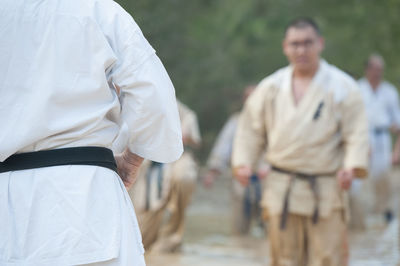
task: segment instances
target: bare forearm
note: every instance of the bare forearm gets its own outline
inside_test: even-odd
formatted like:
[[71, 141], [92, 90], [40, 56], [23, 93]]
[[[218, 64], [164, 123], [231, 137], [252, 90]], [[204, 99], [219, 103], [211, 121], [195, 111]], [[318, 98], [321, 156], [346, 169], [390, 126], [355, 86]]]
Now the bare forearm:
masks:
[[139, 168], [143, 161], [143, 158], [136, 154], [131, 152], [128, 148], [121, 154], [116, 156], [115, 157], [119, 174], [125, 186], [128, 189], [135, 183], [137, 175]]
[[140, 167], [143, 161], [143, 158], [136, 154], [131, 152], [129, 149], [126, 149], [122, 155], [123, 159], [128, 163], [137, 167]]

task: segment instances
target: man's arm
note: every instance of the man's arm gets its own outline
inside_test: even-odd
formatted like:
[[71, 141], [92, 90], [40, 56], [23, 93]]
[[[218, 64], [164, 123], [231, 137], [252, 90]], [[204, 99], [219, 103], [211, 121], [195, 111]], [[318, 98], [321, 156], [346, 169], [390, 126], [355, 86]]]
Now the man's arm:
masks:
[[128, 145], [130, 151], [142, 157], [150, 160], [164, 163], [168, 163], [177, 160], [183, 152], [182, 139], [182, 135], [175, 97], [174, 89], [171, 81], [161, 62], [156, 55], [151, 55], [141, 66], [131, 73], [123, 80], [113, 80], [121, 89], [121, 100], [122, 104], [121, 115], [121, 120], [125, 122], [128, 126], [130, 139]]
[[395, 133], [395, 141], [393, 153], [392, 158], [392, 163], [395, 164], [399, 164], [400, 162], [400, 129], [397, 129]]
[[230, 165], [232, 154], [232, 149], [234, 138], [235, 133], [237, 126], [237, 122], [238, 118], [236, 114], [235, 114], [226, 122], [221, 131], [218, 135], [215, 143], [212, 149], [207, 162], [207, 166], [208, 170], [206, 174], [203, 178], [203, 184], [207, 187], [211, 187], [217, 177], [223, 173]]
[[194, 148], [199, 148], [201, 145], [201, 136], [200, 132], [199, 125], [196, 113], [192, 110], [178, 101], [178, 109], [180, 114], [182, 131], [183, 143], [186, 147], [187, 146]]
[[265, 124], [266, 119], [265, 112], [266, 97], [265, 94], [267, 88], [259, 87], [248, 99], [241, 114], [240, 114], [238, 126], [234, 140], [232, 160], [233, 172], [235, 176], [243, 186], [247, 186], [250, 176], [254, 171], [262, 151], [266, 149], [267, 141], [266, 127]]
[[351, 180], [356, 177], [363, 178], [367, 176], [369, 142], [368, 137], [368, 128], [367, 119], [365, 111], [365, 106], [361, 95], [357, 87], [354, 87], [343, 101], [341, 128], [341, 132], [343, 137], [344, 149], [345, 152], [343, 169], [338, 172], [337, 176], [339, 183], [343, 189], [348, 189], [351, 184]]
[[108, 80], [116, 85], [120, 89], [121, 112], [121, 124], [125, 123], [129, 130], [129, 138], [128, 148], [130, 152], [147, 159], [159, 162], [168, 163], [178, 159], [183, 151], [182, 135], [177, 107], [174, 87], [164, 67], [152, 48], [143, 35], [140, 29], [130, 15], [115, 3], [114, 8], [115, 15], [111, 16], [110, 21], [101, 25], [116, 59], [106, 70]]
[[390, 104], [389, 108], [392, 124], [392, 133], [394, 134], [394, 138], [395, 138], [393, 151], [392, 156], [392, 163], [397, 165], [400, 161], [400, 111], [399, 96], [396, 88], [392, 86], [391, 94], [393, 94], [389, 96], [388, 100]]
[[129, 149], [126, 149], [122, 154], [118, 155], [115, 156], [116, 161], [117, 165], [118, 173], [122, 180], [127, 190], [129, 190], [131, 186], [135, 183], [137, 176], [138, 171], [143, 161], [143, 158], [129, 151]]
[[[113, 56], [105, 66], [105, 71], [109, 83], [115, 84], [118, 91], [121, 104], [120, 125], [128, 127], [129, 142], [124, 152], [116, 157], [119, 174], [127, 187], [131, 186], [136, 178], [137, 171], [144, 158], [154, 161], [168, 163], [177, 160], [183, 152], [182, 135], [177, 107], [174, 87], [163, 65], [131, 16], [116, 3], [112, 2], [106, 9], [97, 9], [98, 23], [110, 46], [110, 52]], [[104, 4], [100, 1], [99, 5]]]

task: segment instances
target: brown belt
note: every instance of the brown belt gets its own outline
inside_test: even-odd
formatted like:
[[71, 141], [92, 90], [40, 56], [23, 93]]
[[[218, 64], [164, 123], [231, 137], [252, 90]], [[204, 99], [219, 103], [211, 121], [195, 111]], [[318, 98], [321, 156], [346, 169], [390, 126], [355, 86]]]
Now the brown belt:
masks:
[[319, 199], [320, 201], [319, 189], [317, 181], [317, 178], [327, 176], [331, 176], [335, 173], [323, 174], [317, 174], [313, 175], [295, 172], [279, 168], [279, 167], [272, 166], [271, 169], [272, 170], [279, 173], [286, 174], [290, 176], [290, 182], [285, 194], [284, 201], [283, 209], [281, 214], [280, 229], [284, 230], [286, 227], [289, 211], [289, 200], [293, 184], [296, 178], [303, 180], [308, 181], [314, 197], [314, 211], [312, 216], [312, 220], [313, 224], [317, 224], [319, 217]]

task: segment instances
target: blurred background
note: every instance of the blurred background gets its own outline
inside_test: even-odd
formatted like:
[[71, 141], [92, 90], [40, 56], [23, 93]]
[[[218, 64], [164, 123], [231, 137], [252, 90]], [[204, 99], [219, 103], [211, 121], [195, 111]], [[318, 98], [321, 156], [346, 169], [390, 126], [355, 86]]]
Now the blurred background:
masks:
[[365, 62], [370, 52], [376, 52], [382, 55], [386, 60], [385, 78], [399, 88], [400, 82], [400, 54], [397, 50], [400, 46], [400, 0], [339, 0], [331, 1], [309, 0], [145, 0], [117, 0], [135, 19], [165, 65], [175, 86], [178, 98], [197, 113], [203, 138], [203, 144], [198, 156], [201, 160], [205, 159], [216, 136], [229, 114], [240, 109], [241, 104], [240, 97], [243, 88], [249, 84], [257, 83], [263, 78], [287, 64], [281, 49], [284, 29], [288, 22], [299, 16], [309, 16], [314, 18], [320, 26], [326, 41], [326, 48], [322, 56], [329, 62], [348, 72], [357, 79], [362, 76]]
[[[338, 0], [332, 1], [310, 0], [131, 0], [115, 0], [120, 4], [132, 15], [166, 67], [174, 84], [178, 98], [197, 113], [203, 140], [201, 148], [195, 152], [200, 162], [204, 164], [217, 135], [231, 113], [241, 109], [241, 96], [244, 88], [250, 84], [256, 84], [262, 79], [287, 64], [281, 47], [285, 26], [293, 19], [300, 16], [308, 16], [314, 18], [321, 28], [327, 46], [322, 56], [330, 63], [349, 73], [356, 79], [362, 78], [366, 61], [371, 53], [380, 53], [386, 61], [384, 78], [400, 88], [400, 54], [397, 50], [400, 46], [400, 0]], [[236, 238], [230, 234], [229, 224], [231, 203], [230, 196], [231, 177], [228, 173], [224, 178], [219, 178], [214, 186], [208, 190], [199, 184], [188, 211], [183, 251], [176, 254], [147, 256], [148, 265], [266, 265], [268, 261], [268, 245], [263, 231], [256, 227], [248, 237]], [[368, 230], [363, 232], [350, 232], [350, 265], [375, 266], [396, 265], [399, 258], [398, 249], [398, 230], [397, 221], [387, 227], [373, 221], [374, 217], [370, 217]], [[400, 170], [396, 168], [392, 177], [394, 191], [400, 191]], [[205, 170], [201, 169], [200, 178]], [[394, 198], [397, 207], [398, 198]]]

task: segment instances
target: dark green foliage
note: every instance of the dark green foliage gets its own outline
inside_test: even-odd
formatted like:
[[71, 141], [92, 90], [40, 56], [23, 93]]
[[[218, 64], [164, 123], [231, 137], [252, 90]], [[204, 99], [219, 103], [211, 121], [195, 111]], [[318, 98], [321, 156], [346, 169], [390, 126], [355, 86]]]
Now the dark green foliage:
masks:
[[240, 109], [240, 93], [247, 84], [256, 83], [279, 68], [288, 64], [281, 51], [281, 42], [286, 24], [296, 16], [311, 16], [319, 23], [323, 34], [326, 39], [326, 49], [323, 56], [330, 62], [347, 71], [358, 78], [362, 75], [365, 60], [371, 52], [381, 53], [387, 61], [386, 78], [398, 86], [400, 81], [400, 57], [396, 50], [400, 45], [400, 0], [395, 0], [117, 0], [135, 19], [165, 65], [174, 83], [178, 98], [197, 112], [204, 140], [204, 146], [201, 152], [201, 158], [205, 157], [216, 135], [231, 112]]

